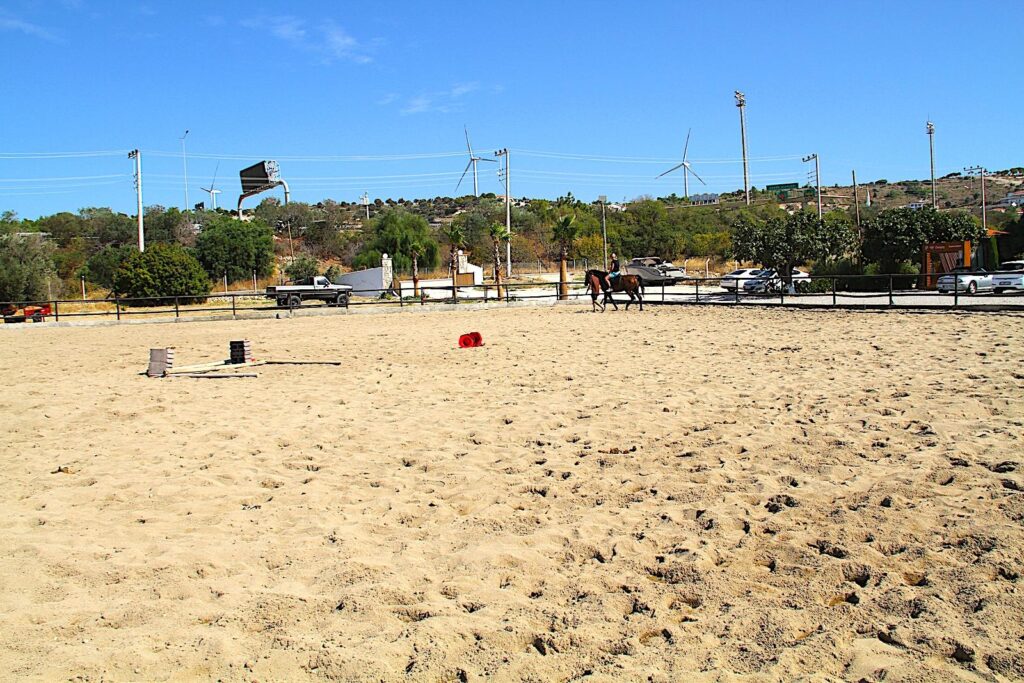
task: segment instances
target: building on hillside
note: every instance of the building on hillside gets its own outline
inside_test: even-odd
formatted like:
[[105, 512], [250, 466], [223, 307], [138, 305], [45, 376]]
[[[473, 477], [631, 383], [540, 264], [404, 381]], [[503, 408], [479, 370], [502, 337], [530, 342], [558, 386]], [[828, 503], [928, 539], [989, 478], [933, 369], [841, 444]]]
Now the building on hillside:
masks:
[[711, 205], [715, 205], [719, 204], [719, 194], [715, 193], [707, 193], [703, 194], [698, 194], [690, 196], [690, 204], [698, 206]]
[[1024, 206], [1024, 191], [1017, 191], [1013, 192], [1010, 192], [1003, 198], [999, 200], [992, 205], [992, 208], [1003, 208], [1020, 207]]
[[919, 210], [931, 206], [930, 202], [920, 201], [917, 201], [906, 204], [901, 208], [906, 208], [912, 210]]

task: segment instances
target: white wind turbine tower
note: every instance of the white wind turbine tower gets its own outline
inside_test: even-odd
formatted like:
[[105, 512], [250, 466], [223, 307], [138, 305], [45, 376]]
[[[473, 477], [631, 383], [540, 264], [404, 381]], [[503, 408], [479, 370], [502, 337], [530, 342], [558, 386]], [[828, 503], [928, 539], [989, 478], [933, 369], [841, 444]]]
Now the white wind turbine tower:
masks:
[[482, 161], [497, 163], [496, 159], [483, 158], [474, 155], [470, 142], [468, 130], [464, 125], [464, 129], [469, 157], [469, 161], [456, 187], [455, 191], [457, 192], [460, 185], [471, 166], [473, 170], [474, 196], [479, 197], [478, 187], [477, 162]]
[[215, 189], [215, 184], [217, 172], [219, 169], [219, 161], [216, 167], [212, 181], [209, 188], [201, 188], [209, 194], [212, 207], [215, 211], [217, 207], [216, 195], [222, 192], [221, 190]]
[[661, 174], [657, 178], [664, 176], [680, 168], [683, 168], [684, 182], [684, 197], [689, 198], [688, 181], [688, 174], [692, 173], [702, 184], [706, 185], [705, 181], [692, 169], [691, 165], [687, 160], [688, 144], [692, 129], [688, 129], [688, 132], [683, 152], [683, 158], [682, 162]]

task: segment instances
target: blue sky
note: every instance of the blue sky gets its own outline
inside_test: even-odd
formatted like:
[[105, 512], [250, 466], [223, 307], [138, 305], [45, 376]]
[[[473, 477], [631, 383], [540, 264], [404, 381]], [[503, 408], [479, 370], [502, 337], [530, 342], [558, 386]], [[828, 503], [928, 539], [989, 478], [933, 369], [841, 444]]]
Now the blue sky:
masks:
[[[817, 151], [825, 184], [848, 183], [853, 168], [861, 181], [928, 177], [927, 118], [935, 122], [938, 175], [980, 163], [993, 170], [1024, 164], [1020, 45], [1024, 3], [1015, 1], [990, 7], [969, 2], [584, 2], [220, 2], [136, 3], [87, 0], [6, 0], [0, 7], [0, 61], [4, 66], [0, 136], [0, 208], [28, 217], [98, 205], [134, 214], [135, 199], [127, 150], [142, 149], [145, 205], [184, 206], [184, 130], [190, 204], [203, 200], [216, 172], [221, 206], [237, 203], [239, 168], [264, 159], [277, 159], [296, 200], [420, 197], [451, 196], [467, 162], [463, 126], [468, 126], [475, 152], [487, 157], [502, 146], [511, 149], [512, 195], [556, 197], [570, 191], [579, 198], [682, 194], [682, 176], [654, 177], [679, 161], [688, 128], [693, 129], [688, 158], [707, 186], [691, 179], [691, 193], [742, 188], [739, 125], [733, 90], [745, 91], [752, 183], [805, 182], [809, 168], [799, 157]], [[480, 162], [480, 192], [501, 192], [495, 164]], [[473, 191], [468, 175], [458, 194]]]

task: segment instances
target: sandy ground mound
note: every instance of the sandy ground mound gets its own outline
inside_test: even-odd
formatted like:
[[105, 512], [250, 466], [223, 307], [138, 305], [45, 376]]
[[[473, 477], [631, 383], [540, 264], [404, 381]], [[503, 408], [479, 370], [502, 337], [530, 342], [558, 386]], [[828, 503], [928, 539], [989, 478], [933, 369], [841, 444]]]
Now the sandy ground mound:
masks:
[[[13, 679], [138, 680], [728, 680], [1004, 681], [1024, 679], [1024, 600], [1021, 589], [1024, 506], [1024, 355], [1020, 316], [734, 310], [695, 308], [600, 314], [556, 308], [18, 331], [0, 335], [0, 415], [4, 416], [0, 460], [0, 668]], [[251, 339], [257, 358], [341, 359], [343, 366], [260, 366], [258, 379], [202, 380], [141, 378], [149, 347], [175, 346], [179, 364], [226, 358], [229, 339]], [[485, 347], [459, 350], [457, 336], [480, 330]]]

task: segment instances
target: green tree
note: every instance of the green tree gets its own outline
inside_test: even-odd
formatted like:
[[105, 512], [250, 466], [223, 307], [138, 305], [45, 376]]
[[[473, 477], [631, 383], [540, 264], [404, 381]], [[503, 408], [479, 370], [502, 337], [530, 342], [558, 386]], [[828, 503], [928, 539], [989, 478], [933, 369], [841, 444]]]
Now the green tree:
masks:
[[86, 236], [86, 223], [80, 216], [67, 212], [61, 212], [56, 214], [38, 219], [35, 223], [36, 229], [40, 232], [48, 233], [59, 247], [65, 247], [74, 239]]
[[734, 252], [739, 259], [755, 261], [776, 269], [786, 286], [791, 287], [791, 271], [794, 266], [815, 259], [827, 259], [846, 252], [855, 242], [855, 233], [849, 229], [840, 229], [840, 221], [832, 221], [831, 226], [811, 212], [799, 212], [785, 218], [774, 216], [764, 220], [759, 220], [747, 214], [738, 219], [733, 234]]
[[559, 270], [560, 276], [559, 299], [568, 299], [568, 283], [567, 260], [578, 235], [578, 229], [576, 225], [576, 216], [572, 214], [564, 214], [557, 219], [552, 230], [552, 237], [559, 247]]
[[114, 212], [110, 209], [105, 207], [90, 207], [79, 210], [79, 216], [85, 224], [85, 232], [95, 239], [95, 244], [100, 248], [110, 245], [116, 245], [137, 244], [137, 222], [127, 215]]
[[210, 292], [211, 282], [201, 264], [184, 248], [176, 244], [156, 243], [142, 252], [135, 252], [117, 271], [114, 278], [114, 291], [121, 295], [139, 301], [133, 301], [132, 305], [159, 305], [158, 297], [202, 297]]
[[464, 247], [465, 243], [465, 235], [461, 227], [453, 222], [442, 228], [442, 233], [450, 245], [449, 258], [453, 288], [453, 298], [457, 299], [458, 251]]
[[[186, 245], [194, 241], [195, 237], [192, 218], [175, 207], [167, 209], [160, 205], [152, 205], [145, 208], [144, 216], [145, 241], [147, 246], [158, 242], [175, 243]], [[136, 222], [133, 217], [132, 222]]]
[[495, 221], [491, 223], [489, 230], [489, 234], [492, 244], [492, 252], [494, 272], [494, 277], [497, 293], [499, 299], [503, 298], [501, 278], [501, 248], [503, 243], [509, 240], [510, 236], [509, 232], [503, 223]]
[[118, 270], [138, 251], [136, 247], [131, 245], [120, 245], [118, 246], [107, 246], [89, 257], [83, 269], [83, 273], [88, 281], [110, 289], [114, 287], [115, 276]]
[[929, 207], [917, 210], [902, 208], [882, 210], [862, 224], [864, 233], [863, 254], [865, 261], [879, 264], [883, 272], [896, 272], [900, 264], [920, 262], [922, 246], [931, 242], [977, 240], [984, 236], [979, 222], [970, 215], [960, 212], [939, 212]]
[[26, 302], [46, 299], [48, 295], [47, 283], [54, 270], [51, 244], [37, 236], [19, 237], [13, 234], [0, 234], [0, 302]]
[[400, 208], [384, 210], [371, 223], [372, 235], [354, 261], [356, 267], [367, 268], [379, 266], [381, 255], [386, 253], [392, 258], [395, 269], [402, 272], [408, 272], [412, 264], [412, 253], [411, 246], [415, 241], [421, 248], [417, 257], [419, 264], [433, 269], [440, 263], [440, 245], [430, 234], [429, 226], [425, 218]]
[[423, 244], [419, 237], [414, 237], [409, 241], [408, 246], [411, 262], [411, 266], [414, 291], [414, 296], [420, 298], [419, 283], [419, 273], [418, 268], [420, 255], [424, 252], [424, 248]]
[[212, 278], [218, 279], [227, 274], [229, 281], [249, 280], [254, 270], [259, 278], [273, 273], [274, 255], [273, 238], [270, 228], [260, 221], [245, 222], [226, 216], [218, 216], [205, 225], [196, 242], [196, 254], [200, 262]]

